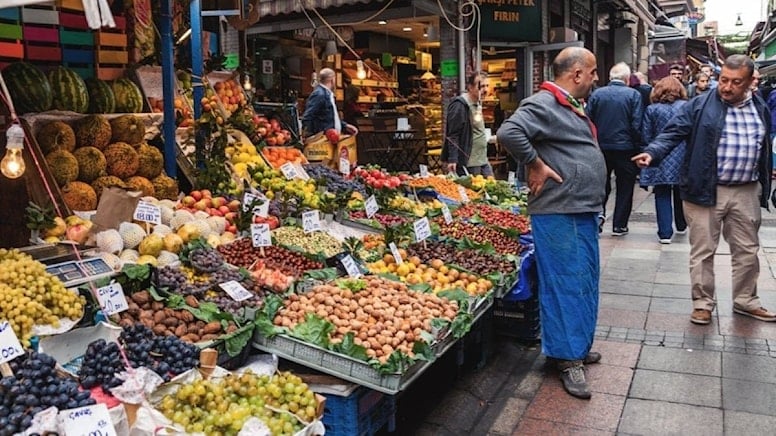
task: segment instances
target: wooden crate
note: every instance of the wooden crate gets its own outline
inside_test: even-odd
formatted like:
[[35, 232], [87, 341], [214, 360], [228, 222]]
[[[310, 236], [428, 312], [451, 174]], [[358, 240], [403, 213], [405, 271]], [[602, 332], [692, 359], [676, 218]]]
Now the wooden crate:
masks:
[[56, 0], [55, 4], [58, 9], [63, 10], [79, 11], [84, 12], [83, 4], [81, 0]]
[[14, 60], [24, 59], [24, 46], [22, 42], [23, 36], [23, 29], [20, 21], [20, 8], [8, 8], [6, 9], [0, 9], [0, 60], [11, 62]]
[[55, 10], [53, 6], [26, 6], [22, 8], [21, 13], [22, 21], [26, 24], [57, 26], [59, 25], [59, 13]]
[[104, 27], [94, 33], [95, 55], [96, 73], [97, 77], [103, 80], [114, 80], [118, 78], [124, 77], [126, 68], [129, 61], [129, 53], [127, 47], [129, 42], [125, 31], [126, 27], [126, 18], [122, 16], [114, 16], [114, 20], [116, 27], [112, 28]]
[[0, 8], [0, 20], [5, 21], [19, 22], [21, 18], [20, 9], [22, 8], [15, 7], [11, 8]]
[[52, 62], [57, 63], [61, 62], [62, 58], [61, 48], [59, 44], [59, 32], [57, 28], [53, 26], [40, 26], [25, 23], [22, 27], [23, 31], [25, 58], [31, 61]]
[[96, 77], [102, 80], [115, 80], [124, 77], [125, 73], [126, 67], [120, 66], [109, 66], [97, 65], [95, 69]]
[[82, 30], [90, 30], [86, 19], [84, 13], [74, 13], [66, 11], [60, 10], [59, 15], [60, 24], [63, 28], [67, 29]]

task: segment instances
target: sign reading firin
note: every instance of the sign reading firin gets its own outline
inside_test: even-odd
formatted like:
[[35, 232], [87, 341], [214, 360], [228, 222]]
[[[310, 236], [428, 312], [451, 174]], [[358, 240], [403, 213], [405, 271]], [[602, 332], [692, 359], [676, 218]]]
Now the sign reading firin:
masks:
[[489, 41], [500, 40], [514, 42], [542, 42], [541, 0], [477, 0], [482, 18], [481, 39]]

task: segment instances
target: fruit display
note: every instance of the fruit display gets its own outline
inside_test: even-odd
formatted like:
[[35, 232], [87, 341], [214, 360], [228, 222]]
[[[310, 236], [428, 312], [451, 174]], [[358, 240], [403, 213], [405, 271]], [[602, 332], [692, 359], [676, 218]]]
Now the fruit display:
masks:
[[400, 195], [396, 195], [388, 203], [386, 209], [408, 213], [409, 213], [417, 217], [423, 217], [428, 215], [430, 211], [437, 211], [441, 209], [444, 204], [437, 199], [434, 199], [430, 201], [416, 201], [408, 197]]
[[45, 271], [45, 265], [35, 260], [29, 255], [16, 250], [0, 249], [0, 293], [3, 297], [0, 301], [0, 319], [7, 320], [23, 346], [29, 347], [33, 325], [48, 325], [59, 327], [61, 318], [78, 319], [83, 315], [84, 299], [77, 294], [66, 289], [60, 280]]
[[437, 241], [427, 241], [426, 244], [415, 243], [407, 247], [406, 251], [408, 256], [417, 256], [423, 263], [429, 263], [434, 259], [438, 259], [442, 260], [444, 264], [457, 266], [481, 276], [487, 276], [494, 273], [500, 273], [505, 275], [509, 275], [516, 271], [515, 263], [501, 256], [484, 253], [483, 251], [469, 248], [462, 248], [449, 243]]
[[[117, 342], [108, 342], [103, 339], [95, 340], [88, 345], [78, 372], [79, 383], [87, 390], [99, 386], [109, 390], [124, 383], [117, 375], [128, 369], [124, 366], [128, 363], [134, 369], [145, 367], [151, 369], [166, 381], [175, 376], [199, 365], [199, 348], [194, 345], [185, 342], [173, 336], [164, 337], [155, 335], [149, 328], [141, 324], [136, 324], [123, 327]], [[122, 348], [126, 361], [122, 356]]]
[[61, 121], [52, 121], [43, 124], [36, 134], [36, 139], [43, 153], [47, 154], [56, 150], [63, 150], [71, 152], [75, 149], [76, 141], [75, 132], [71, 126]]
[[392, 176], [378, 167], [374, 167], [356, 168], [353, 172], [354, 177], [361, 179], [368, 186], [375, 189], [389, 189], [393, 190], [399, 187], [403, 181], [408, 180], [410, 177], [405, 174], [398, 176]]
[[473, 296], [484, 295], [493, 288], [493, 284], [490, 280], [449, 267], [442, 260], [437, 258], [430, 260], [427, 264], [422, 262], [419, 257], [411, 256], [399, 266], [392, 254], [386, 254], [382, 259], [367, 265], [371, 273], [378, 274], [394, 274], [403, 282], [411, 285], [428, 284], [431, 288], [432, 292], [436, 294], [447, 290], [460, 289]]
[[116, 102], [112, 87], [108, 82], [95, 78], [87, 78], [85, 82], [89, 98], [89, 105], [88, 112], [94, 114], [100, 114], [115, 113]]
[[[289, 203], [291, 199], [296, 199], [298, 206], [316, 209], [320, 206], [320, 198], [315, 181], [312, 179], [305, 181], [297, 178], [292, 180], [288, 180], [283, 176], [279, 170], [272, 168], [263, 168], [255, 167], [248, 170], [255, 186], [263, 191], [265, 196], [270, 199], [282, 199], [281, 203]], [[297, 209], [292, 212], [281, 214], [282, 217], [296, 215]], [[280, 209], [286, 209], [288, 205], [284, 204], [280, 204]], [[270, 214], [278, 216], [277, 214], [272, 212], [272, 205]]]
[[[430, 176], [428, 177], [420, 177], [411, 179], [407, 183], [410, 187], [418, 189], [423, 188], [431, 188], [439, 194], [447, 198], [449, 198], [457, 202], [461, 202], [460, 189], [462, 186], [447, 178], [442, 176]], [[480, 197], [474, 190], [463, 187], [469, 200], [474, 200]]]
[[135, 83], [128, 79], [123, 78], [112, 81], [111, 86], [115, 99], [115, 113], [138, 113], [143, 111], [143, 95], [140, 89]]
[[517, 239], [508, 236], [504, 233], [495, 229], [486, 227], [479, 225], [457, 221], [447, 224], [441, 219], [437, 219], [440, 229], [441, 235], [458, 240], [468, 239], [479, 244], [491, 244], [497, 252], [503, 255], [516, 255], [520, 253], [523, 248]]
[[530, 223], [528, 217], [524, 215], [516, 214], [512, 212], [484, 204], [467, 204], [456, 209], [453, 216], [470, 219], [476, 216], [480, 220], [484, 223], [493, 226], [517, 231], [521, 235], [526, 234], [530, 232]]
[[49, 71], [48, 76], [49, 83], [52, 89], [52, 108], [57, 110], [70, 111], [80, 113], [87, 113], [89, 106], [89, 96], [86, 85], [81, 77], [74, 71], [63, 66], [59, 66]]
[[215, 91], [215, 94], [223, 106], [224, 110], [229, 114], [236, 112], [241, 107], [247, 105], [247, 100], [240, 84], [235, 79], [230, 79], [214, 83], [212, 86]]
[[273, 319], [273, 324], [293, 331], [296, 326], [311, 321], [310, 317], [317, 317], [329, 323], [331, 327], [325, 330], [331, 343], [336, 344], [342, 341], [347, 334], [352, 334], [355, 345], [364, 347], [368, 359], [375, 359], [383, 365], [395, 351], [411, 357], [414, 355], [413, 346], [416, 341], [423, 341], [423, 333], [432, 334], [432, 319], [439, 318], [451, 321], [457, 316], [458, 303], [435, 295], [410, 291], [406, 284], [368, 275], [362, 279], [349, 281], [356, 283], [358, 290], [354, 292], [347, 285], [327, 284], [315, 286], [308, 292], [302, 295], [292, 294], [287, 297]]
[[250, 179], [249, 169], [258, 168], [265, 169], [267, 165], [255, 146], [248, 141], [240, 140], [230, 145], [225, 148], [225, 156], [232, 163], [232, 167], [235, 174], [242, 179]]
[[275, 245], [268, 247], [264, 247], [263, 256], [260, 249], [253, 247], [251, 240], [248, 238], [243, 238], [235, 241], [229, 244], [221, 245], [217, 249], [224, 257], [228, 263], [240, 267], [248, 268], [255, 263], [261, 263], [266, 268], [277, 270], [288, 276], [299, 278], [306, 271], [319, 269], [323, 268], [324, 264], [308, 258], [296, 252]]
[[14, 62], [3, 69], [2, 74], [10, 95], [14, 103], [17, 113], [22, 114], [30, 112], [43, 112], [49, 110], [52, 106], [53, 98], [53, 94], [51, 86], [45, 74], [37, 67], [31, 63], [23, 62]]
[[3, 401], [0, 407], [0, 435], [7, 436], [24, 433], [32, 424], [33, 418], [36, 414], [50, 407], [55, 407], [61, 410], [76, 408], [95, 404], [95, 400], [91, 396], [89, 391], [80, 391], [77, 382], [71, 378], [60, 376], [56, 369], [56, 359], [46, 354], [34, 352], [30, 352], [9, 362], [14, 375], [0, 378], [0, 397]]
[[317, 402], [315, 395], [299, 377], [286, 371], [271, 376], [254, 374], [250, 370], [240, 374], [230, 374], [223, 378], [204, 380], [197, 380], [190, 384], [181, 385], [174, 393], [164, 396], [156, 406], [166, 417], [189, 433], [217, 434], [227, 436], [237, 435], [249, 418], [256, 417], [264, 423], [271, 435], [293, 435], [302, 430], [307, 422], [311, 422], [316, 418]]
[[341, 173], [327, 166], [319, 164], [308, 164], [303, 167], [310, 177], [318, 182], [318, 185], [325, 186], [327, 191], [337, 194], [348, 192], [357, 192], [364, 196], [368, 195], [367, 194], [364, 184], [354, 179], [344, 177]]
[[262, 149], [262, 153], [267, 162], [275, 169], [280, 169], [281, 166], [289, 162], [299, 164], [308, 164], [307, 160], [299, 149], [292, 147], [275, 147], [269, 146]]
[[365, 222], [369, 225], [377, 224], [373, 227], [380, 228], [386, 228], [398, 225], [404, 224], [410, 221], [410, 218], [404, 216], [385, 213], [375, 213], [371, 218], [367, 218], [365, 211], [362, 210], [358, 211], [350, 211], [349, 217], [351, 220]]
[[[174, 109], [176, 124], [179, 128], [183, 128], [193, 126], [194, 122], [192, 109], [184, 97], [174, 97]], [[151, 112], [156, 113], [164, 113], [164, 100], [159, 98], [148, 97]]]
[[272, 236], [278, 244], [296, 250], [313, 255], [322, 255], [327, 258], [331, 257], [343, 251], [341, 242], [327, 233], [319, 231], [305, 234], [303, 230], [298, 227], [284, 226], [272, 231]]

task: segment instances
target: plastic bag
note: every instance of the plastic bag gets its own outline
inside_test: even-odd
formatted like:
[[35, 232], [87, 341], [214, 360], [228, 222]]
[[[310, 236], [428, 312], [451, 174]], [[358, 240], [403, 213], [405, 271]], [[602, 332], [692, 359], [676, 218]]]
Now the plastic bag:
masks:
[[520, 236], [520, 243], [527, 248], [520, 254], [520, 267], [518, 275], [518, 279], [513, 288], [504, 295], [503, 300], [511, 302], [522, 301], [526, 300], [532, 297], [537, 285], [537, 269], [535, 261], [535, 252], [532, 235], [527, 234]]

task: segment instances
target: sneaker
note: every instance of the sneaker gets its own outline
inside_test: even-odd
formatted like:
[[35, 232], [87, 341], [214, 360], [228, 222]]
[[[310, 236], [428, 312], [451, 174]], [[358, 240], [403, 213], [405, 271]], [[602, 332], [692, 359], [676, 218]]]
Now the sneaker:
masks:
[[711, 311], [706, 309], [694, 309], [691, 315], [691, 322], [695, 324], [702, 325], [708, 325], [711, 321]]
[[658, 237], [660, 245], [661, 244], [671, 244], [672, 240], [672, 238], [662, 238]]
[[587, 354], [583, 360], [584, 365], [599, 363], [601, 361], [602, 357], [601, 353], [591, 351]]
[[629, 233], [629, 229], [627, 227], [623, 227], [621, 228], [615, 227], [613, 230], [612, 235], [615, 236], [621, 236], [625, 235]]
[[675, 232], [675, 234], [681, 235], [685, 235], [687, 232], [687, 228], [686, 228], [679, 230], [677, 229]]
[[569, 394], [575, 397], [583, 399], [589, 399], [591, 396], [591, 391], [586, 381], [585, 370], [582, 361], [567, 361], [563, 363], [568, 363], [564, 369], [561, 369], [561, 373], [560, 377], [564, 388]]
[[746, 310], [734, 307], [733, 311], [738, 314], [748, 316], [756, 319], [762, 321], [768, 322], [772, 322], [776, 321], [776, 313], [771, 312], [766, 309], [762, 307], [755, 309], [750, 310]]
[[603, 232], [604, 225], [606, 221], [606, 216], [603, 214], [599, 214], [598, 218], [599, 222], [599, 234]]

